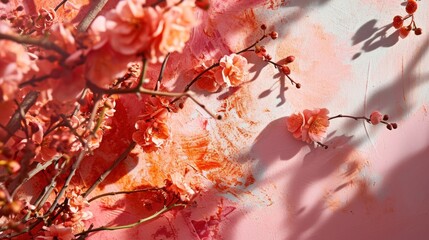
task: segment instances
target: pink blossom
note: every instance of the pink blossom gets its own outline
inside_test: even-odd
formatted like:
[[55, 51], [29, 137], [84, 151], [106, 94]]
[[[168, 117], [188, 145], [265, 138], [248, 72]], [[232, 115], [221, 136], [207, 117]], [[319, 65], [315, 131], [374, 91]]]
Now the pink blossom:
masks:
[[377, 111], [373, 111], [375, 112], [372, 112], [370, 116], [370, 120], [371, 124], [376, 125], [380, 123], [383, 119], [383, 115], [379, 112]]
[[157, 36], [154, 40], [150, 50], [150, 54], [149, 58], [154, 62], [159, 62], [163, 61], [165, 55], [171, 52], [182, 52], [183, 48], [185, 47], [185, 43], [189, 40], [192, 28], [196, 25], [197, 22], [195, 16], [195, 6], [194, 1], [187, 0], [178, 5], [175, 3], [169, 4], [172, 6], [167, 6], [167, 10], [163, 12], [162, 19], [160, 24], [162, 27], [161, 34]]
[[232, 54], [228, 56], [224, 56], [220, 61], [220, 66], [222, 69], [221, 73], [223, 80], [226, 84], [228, 87], [233, 86], [237, 86], [243, 82], [246, 74], [245, 66], [247, 65], [247, 59], [243, 57], [240, 55], [234, 54]]
[[64, 225], [60, 224], [58, 225], [52, 225], [48, 227], [44, 226], [43, 227], [44, 231], [45, 229], [45, 236], [38, 236], [37, 239], [56, 240], [54, 239], [63, 240], [70, 240], [75, 239], [74, 235], [72, 232], [72, 228], [70, 227], [65, 227]]
[[165, 122], [158, 119], [152, 120], [140, 120], [136, 122], [135, 126], [137, 131], [133, 133], [132, 137], [134, 141], [142, 147], [144, 151], [149, 152], [155, 151], [161, 148], [166, 142], [169, 139], [170, 135], [169, 127]]
[[294, 137], [298, 139], [302, 138], [302, 128], [304, 127], [305, 121], [304, 117], [302, 113], [296, 113], [298, 114], [293, 114], [287, 118], [287, 125], [288, 131], [290, 131], [293, 135]]
[[[170, 137], [170, 130], [167, 124], [168, 113], [167, 108], [171, 108], [168, 100], [167, 102], [166, 99], [157, 97], [150, 97], [145, 103], [145, 112], [138, 117], [141, 119], [136, 122], [135, 127], [137, 131], [133, 133], [132, 137], [134, 141], [142, 147], [144, 151], [150, 152], [155, 151], [159, 149], [164, 145], [165, 145]], [[176, 109], [172, 109], [173, 111]]]
[[142, 7], [147, 2], [144, 0], [125, 0], [118, 3], [115, 9], [110, 11], [106, 16], [106, 29], [108, 33], [108, 38], [112, 48], [117, 52], [126, 55], [131, 55], [146, 51], [151, 44], [153, 37], [161, 33], [162, 24], [160, 24], [161, 18], [161, 11], [158, 10], [152, 7]]
[[100, 48], [96, 49], [92, 49], [88, 54], [86, 59], [85, 70], [85, 78], [93, 83], [99, 87], [106, 88], [112, 84], [116, 79], [119, 76], [124, 73], [127, 69], [127, 64], [131, 61], [135, 60], [133, 57], [124, 55], [118, 52], [113, 50], [109, 44], [105, 44]]
[[[7, 40], [0, 40], [0, 101], [6, 101], [14, 98], [14, 96], [18, 88], [19, 83], [23, 80], [24, 75], [31, 70], [37, 70], [37, 68], [24, 47], [20, 44]], [[14, 34], [8, 25], [4, 22], [0, 22], [0, 32], [6, 34]]]
[[329, 119], [328, 115], [329, 111], [325, 108], [321, 108], [323, 109], [306, 110], [298, 114], [294, 114], [287, 118], [287, 126], [288, 130], [292, 133], [294, 137], [308, 143], [315, 142], [321, 142], [326, 136], [329, 125]]

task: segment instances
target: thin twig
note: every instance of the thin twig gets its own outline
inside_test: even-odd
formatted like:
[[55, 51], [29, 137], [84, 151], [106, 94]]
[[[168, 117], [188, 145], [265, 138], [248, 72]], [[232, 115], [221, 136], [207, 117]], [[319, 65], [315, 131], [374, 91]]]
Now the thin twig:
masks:
[[61, 47], [50, 41], [46, 38], [38, 38], [23, 36], [17, 35], [17, 36], [0, 33], [0, 39], [4, 39], [13, 41], [18, 43], [25, 44], [29, 44], [39, 46], [43, 48], [48, 50], [52, 50], [60, 54], [62, 57], [67, 58], [70, 54], [65, 51], [61, 48]]
[[[192, 79], [190, 83], [188, 83], [185, 87], [184, 92], [187, 92], [194, 83], [204, 74], [214, 68], [219, 66], [220, 65], [218, 61], [217, 63], [215, 63], [211, 66], [206, 69], [200, 73], [193, 79]], [[176, 100], [177, 99], [173, 100], [176, 101]]]
[[68, 1], [69, 0], [64, 0], [58, 4], [54, 9], [54, 11], [56, 11]]
[[154, 191], [158, 191], [162, 189], [156, 188], [149, 188], [147, 189], [141, 189], [126, 191], [124, 191], [110, 192], [98, 195], [88, 200], [88, 202], [91, 202], [97, 199], [108, 196], [113, 196], [123, 194], [129, 194], [143, 192]]
[[[65, 192], [68, 188], [72, 179], [86, 154], [89, 149], [88, 143], [90, 139], [93, 136], [89, 135], [88, 136], [84, 142], [81, 152], [78, 155], [76, 159], [71, 168], [71, 170], [65, 181], [63, 186], [53, 202], [51, 206], [45, 215], [46, 216], [50, 215], [54, 210], [57, 206], [59, 201], [65, 193]], [[92, 123], [94, 120], [98, 109], [98, 105], [100, 101], [100, 98], [97, 98], [95, 101], [90, 118], [88, 122], [87, 129], [89, 132], [92, 127]]]
[[142, 87], [138, 89], [134, 88], [128, 89], [104, 89], [97, 86], [90, 81], [87, 81], [87, 85], [93, 92], [102, 93], [110, 95], [117, 94], [124, 94], [141, 93], [149, 95], [151, 95], [169, 97], [177, 98], [184, 97], [188, 97], [193, 101], [207, 113], [212, 117], [216, 119], [220, 119], [221, 118], [212, 113], [206, 108], [204, 104], [200, 103], [193, 95], [193, 93], [189, 92], [179, 93], [171, 92], [167, 92], [157, 91], [146, 89]]
[[338, 118], [350, 118], [356, 120], [362, 119], [368, 121], [366, 122], [370, 122], [370, 119], [366, 117], [362, 116], [363, 117], [357, 117], [348, 115], [344, 115], [341, 114], [337, 115], [333, 117], [328, 118], [328, 120], [332, 120]]
[[127, 225], [123, 225], [110, 227], [104, 226], [87, 230], [83, 232], [77, 234], [74, 236], [79, 236], [85, 234], [98, 231], [110, 231], [124, 229], [130, 228], [134, 227], [143, 223], [154, 219], [166, 212], [174, 208], [179, 207], [185, 207], [188, 205], [184, 204], [173, 204], [169, 206], [165, 206], [160, 210], [156, 212], [152, 215], [148, 217], [144, 218], [141, 219], [136, 222]]

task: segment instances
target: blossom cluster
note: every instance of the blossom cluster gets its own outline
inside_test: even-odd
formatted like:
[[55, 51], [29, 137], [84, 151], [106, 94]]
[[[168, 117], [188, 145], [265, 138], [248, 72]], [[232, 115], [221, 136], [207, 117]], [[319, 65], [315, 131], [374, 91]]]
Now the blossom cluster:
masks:
[[362, 116], [360, 117], [345, 115], [340, 114], [332, 117], [328, 117], [329, 110], [325, 108], [317, 108], [312, 110], [306, 109], [302, 112], [296, 113], [291, 115], [286, 118], [287, 129], [295, 138], [303, 141], [307, 143], [315, 143], [326, 148], [329, 147], [321, 142], [326, 138], [329, 125], [331, 120], [338, 118], [348, 118], [352, 119], [357, 120], [361, 119], [372, 125], [385, 124], [388, 130], [392, 130], [397, 128], [397, 123], [392, 123], [386, 122], [390, 119], [388, 115], [384, 115], [377, 111], [372, 112], [369, 117]]
[[[198, 59], [199, 64], [191, 70], [195, 76], [186, 86], [182, 92], [173, 92], [163, 85], [162, 79], [169, 56], [173, 53], [182, 54], [193, 30], [199, 23], [196, 16], [197, 8], [209, 9], [209, 0], [171, 0], [161, 1], [137, 0], [123, 0], [105, 14], [95, 18], [88, 29], [81, 29], [57, 16], [58, 7], [73, 7], [72, 3], [65, 1], [55, 8], [42, 8], [34, 15], [27, 14], [22, 6], [1, 14], [0, 27], [0, 109], [0, 223], [0, 238], [11, 238], [24, 234], [39, 239], [66, 239], [85, 238], [89, 232], [106, 230], [106, 227], [85, 230], [85, 222], [95, 216], [87, 209], [91, 201], [87, 197], [114, 169], [135, 148], [147, 155], [158, 154], [171, 143], [174, 130], [171, 126], [172, 115], [179, 112], [186, 99], [190, 99], [212, 116], [218, 119], [206, 106], [197, 100], [190, 88], [195, 85], [198, 89], [212, 93], [219, 92], [229, 88], [241, 88], [248, 79], [248, 61], [245, 54], [249, 52], [268, 65], [272, 65], [298, 89], [302, 85], [292, 79], [290, 66], [296, 59], [291, 55], [276, 63], [262, 42], [266, 38], [274, 40], [280, 36], [276, 31], [266, 32], [267, 25], [260, 25], [263, 33], [252, 45], [240, 51], [221, 53], [217, 59]], [[287, 129], [294, 137], [307, 143], [316, 143], [322, 146], [332, 119], [342, 117], [365, 120], [374, 125], [382, 123], [390, 130], [397, 128], [397, 123], [387, 123], [388, 116], [375, 111], [368, 118], [342, 115], [328, 117], [329, 109], [321, 108], [293, 114], [287, 118]], [[116, 128], [121, 124], [130, 125], [131, 133], [121, 139], [130, 142], [129, 149], [119, 156], [110, 167], [106, 169], [87, 190], [72, 180], [84, 160], [90, 161], [97, 150], [103, 151], [101, 146], [107, 134], [119, 134]], [[163, 210], [191, 202], [203, 188], [204, 171], [186, 163], [183, 171], [158, 172], [166, 178], [153, 184], [163, 195]], [[138, 101], [140, 111], [131, 110], [132, 123], [118, 121], [118, 115], [123, 98], [124, 94], [133, 94]], [[34, 178], [38, 180], [41, 174], [46, 182], [38, 196], [30, 198], [22, 193], [23, 185]], [[154, 72], [160, 67], [157, 81], [146, 73], [149, 67]]]

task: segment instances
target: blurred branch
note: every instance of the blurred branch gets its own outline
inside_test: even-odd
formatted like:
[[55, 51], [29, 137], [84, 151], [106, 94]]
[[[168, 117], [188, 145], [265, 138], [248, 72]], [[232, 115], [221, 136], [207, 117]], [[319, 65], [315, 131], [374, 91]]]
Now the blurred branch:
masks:
[[31, 107], [35, 104], [39, 95], [39, 92], [34, 91], [30, 91], [24, 98], [20, 105], [11, 118], [5, 128], [7, 129], [7, 135], [1, 139], [0, 140], [0, 141], [5, 142], [4, 143], [8, 141], [13, 134], [20, 128], [21, 124], [20, 124], [23, 119], [21, 115], [26, 114]]
[[87, 14], [79, 24], [77, 28], [79, 32], [86, 32], [89, 27], [93, 21], [97, 16], [99, 13], [103, 8], [108, 1], [109, 0], [99, 0], [97, 1], [90, 1], [91, 6]]

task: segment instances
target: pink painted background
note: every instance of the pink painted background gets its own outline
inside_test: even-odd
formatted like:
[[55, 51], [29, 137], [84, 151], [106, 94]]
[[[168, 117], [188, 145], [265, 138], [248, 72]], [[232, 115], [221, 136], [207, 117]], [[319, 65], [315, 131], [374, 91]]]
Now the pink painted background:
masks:
[[[223, 157], [222, 166], [208, 172], [224, 178], [224, 182], [215, 185], [196, 199], [196, 205], [178, 212], [168, 213], [157, 220], [136, 228], [113, 232], [101, 232], [93, 235], [93, 239], [130, 239], [136, 237], [147, 239], [298, 239], [427, 239], [429, 235], [429, 123], [429, 88], [428, 24], [428, 1], [421, 1], [415, 20], [425, 32], [420, 36], [411, 35], [402, 40], [390, 24], [393, 16], [404, 13], [401, 1], [354, 0], [226, 1], [213, 1], [210, 12], [198, 12], [202, 23], [194, 32], [187, 50], [189, 57], [183, 59], [174, 54], [170, 60], [171, 88], [182, 89], [180, 80], [189, 76], [176, 74], [174, 69], [189, 69], [202, 54], [209, 57], [218, 57], [226, 53], [244, 48], [259, 38], [259, 25], [263, 23], [280, 33], [279, 39], [267, 43], [267, 50], [278, 60], [292, 54], [298, 59], [292, 65], [292, 76], [302, 84], [302, 89], [296, 89], [271, 66], [261, 69], [265, 64], [255, 57], [249, 57], [249, 83], [236, 90], [234, 95], [224, 92], [213, 95], [201, 96], [210, 108], [217, 110], [224, 115], [224, 120], [216, 123], [190, 102], [185, 109], [186, 117], [176, 119], [178, 148], [193, 151], [185, 156], [211, 153], [205, 158], [217, 162]], [[338, 119], [332, 121], [327, 141], [330, 149], [314, 148], [296, 140], [286, 131], [285, 117], [296, 111], [316, 107], [327, 107], [333, 116], [341, 113], [359, 116], [368, 115], [374, 110], [389, 114], [391, 119], [400, 125], [395, 132], [352, 120]], [[106, 211], [107, 202], [93, 207], [92, 211], [102, 213], [107, 217], [99, 221], [122, 224], [139, 219], [140, 206], [128, 204], [136, 199], [110, 199], [112, 205], [122, 204], [122, 210]], [[115, 189], [122, 184], [136, 183], [140, 170], [145, 168], [144, 163], [129, 161], [127, 172], [115, 185], [106, 184], [104, 191]], [[129, 110], [134, 103], [132, 99], [123, 103], [123, 107]]]

